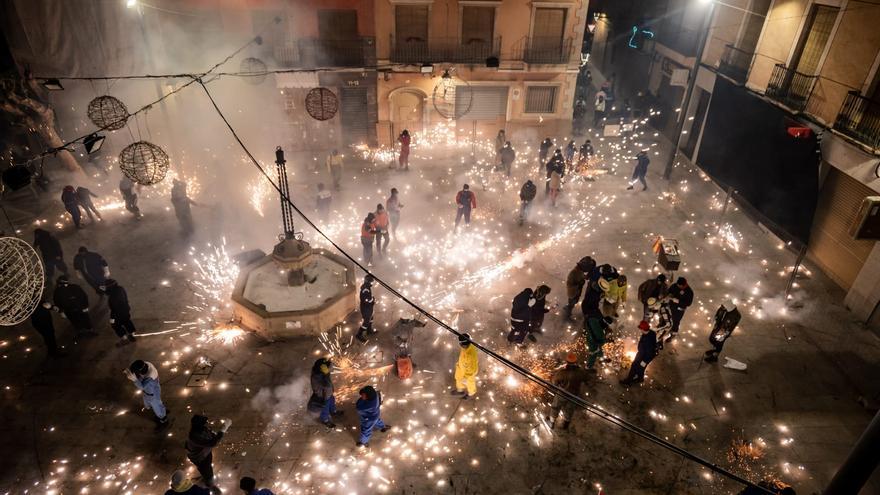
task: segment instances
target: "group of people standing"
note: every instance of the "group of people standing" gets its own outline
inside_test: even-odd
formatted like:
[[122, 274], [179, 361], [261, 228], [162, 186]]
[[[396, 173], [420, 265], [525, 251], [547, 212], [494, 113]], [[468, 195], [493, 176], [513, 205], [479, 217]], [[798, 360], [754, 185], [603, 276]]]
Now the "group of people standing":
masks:
[[380, 203], [376, 205], [375, 211], [369, 212], [361, 224], [360, 237], [363, 248], [363, 260], [367, 266], [373, 266], [373, 244], [380, 259], [386, 254], [391, 238], [397, 239], [396, 234], [401, 215], [401, 209], [405, 206], [400, 202], [399, 191], [395, 188], [391, 188], [389, 196], [384, 205]]

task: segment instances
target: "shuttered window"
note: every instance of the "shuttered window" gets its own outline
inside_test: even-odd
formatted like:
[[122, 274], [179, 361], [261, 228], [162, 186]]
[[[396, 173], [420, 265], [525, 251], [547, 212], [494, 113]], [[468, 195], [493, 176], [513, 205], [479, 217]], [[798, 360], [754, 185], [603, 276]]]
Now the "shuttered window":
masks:
[[835, 7], [813, 4], [809, 17], [797, 58], [797, 63], [793, 64], [798, 72], [809, 75], [815, 75], [819, 68], [819, 62], [829, 40], [839, 9]]
[[525, 113], [555, 113], [557, 92], [558, 86], [530, 86], [526, 88]]
[[428, 6], [424, 5], [395, 5], [395, 22], [396, 40], [399, 42], [412, 42], [421, 41], [426, 42], [428, 39]]
[[554, 48], [561, 47], [563, 36], [565, 31], [566, 9], [562, 8], [536, 8], [533, 29], [533, 36], [532, 47], [537, 49]]
[[494, 35], [495, 7], [482, 7], [466, 6], [462, 8], [462, 26], [461, 43], [464, 45], [475, 43], [490, 43]]
[[507, 115], [508, 86], [466, 86], [458, 85], [456, 89], [455, 113], [459, 120], [494, 120]]

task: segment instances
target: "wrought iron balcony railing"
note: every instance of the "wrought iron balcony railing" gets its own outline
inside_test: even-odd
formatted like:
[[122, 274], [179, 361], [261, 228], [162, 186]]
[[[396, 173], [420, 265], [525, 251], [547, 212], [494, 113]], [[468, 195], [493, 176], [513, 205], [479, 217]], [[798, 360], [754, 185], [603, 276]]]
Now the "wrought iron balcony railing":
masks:
[[317, 38], [290, 40], [275, 46], [274, 51], [276, 62], [280, 65], [286, 67], [363, 67], [375, 64], [375, 39], [371, 37], [363, 37], [356, 39], [348, 39], [342, 40]]
[[880, 149], [880, 103], [860, 95], [858, 91], [850, 91], [844, 101], [833, 127], [836, 130], [874, 149]]
[[730, 44], [725, 45], [718, 69], [719, 72], [729, 77], [739, 83], [744, 84], [747, 80], [754, 53], [742, 50]]
[[567, 64], [570, 60], [572, 52], [573, 43], [571, 38], [564, 39], [558, 36], [550, 36], [546, 37], [540, 36], [538, 37], [525, 37], [520, 41], [515, 49], [515, 58], [530, 64]]
[[798, 72], [781, 64], [776, 64], [771, 75], [765, 94], [768, 97], [796, 111], [803, 111], [805, 108], [818, 78], [816, 75], [809, 75]]
[[486, 39], [431, 38], [427, 40], [415, 38], [397, 39], [391, 34], [390, 61], [404, 63], [437, 63], [444, 62], [484, 64], [489, 57], [500, 57], [501, 38]]

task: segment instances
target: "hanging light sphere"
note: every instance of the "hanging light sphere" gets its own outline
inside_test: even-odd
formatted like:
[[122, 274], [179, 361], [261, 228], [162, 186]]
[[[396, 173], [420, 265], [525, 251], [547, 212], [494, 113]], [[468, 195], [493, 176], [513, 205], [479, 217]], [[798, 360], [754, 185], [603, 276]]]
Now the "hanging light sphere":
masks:
[[0, 242], [0, 326], [11, 326], [22, 322], [30, 316], [41, 300], [45, 280], [43, 265], [37, 253], [31, 245], [21, 239], [14, 237], [1, 237]]
[[243, 79], [244, 81], [254, 85], [260, 85], [266, 78], [267, 65], [260, 59], [252, 57], [249, 57], [242, 60], [240, 66], [240, 72], [252, 75], [246, 75]]
[[151, 185], [162, 181], [166, 175], [169, 168], [170, 159], [163, 149], [156, 145], [145, 141], [139, 141], [129, 145], [123, 149], [119, 156], [119, 165], [122, 172], [133, 181], [142, 185]]
[[111, 96], [106, 95], [95, 98], [88, 103], [87, 114], [92, 122], [101, 129], [112, 130], [118, 130], [124, 127], [129, 116], [126, 106], [118, 99]]
[[472, 104], [473, 95], [468, 82], [463, 80], [453, 78], [450, 74], [448, 69], [443, 74], [439, 82], [434, 88], [432, 96], [432, 102], [435, 109], [440, 115], [448, 119], [458, 119], [462, 117], [470, 111]]
[[330, 89], [322, 87], [312, 88], [307, 94], [305, 101], [306, 110], [310, 116], [316, 120], [321, 121], [329, 120], [334, 117], [338, 110], [338, 101], [337, 97]]

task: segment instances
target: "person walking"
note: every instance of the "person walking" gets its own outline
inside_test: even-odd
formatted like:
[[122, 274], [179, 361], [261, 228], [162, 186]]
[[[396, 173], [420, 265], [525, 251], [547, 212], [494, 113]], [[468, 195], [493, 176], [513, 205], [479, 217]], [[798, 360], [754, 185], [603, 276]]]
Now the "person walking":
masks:
[[319, 358], [313, 365], [311, 372], [311, 383], [312, 393], [307, 404], [307, 410], [314, 414], [318, 414], [319, 421], [324, 425], [331, 429], [337, 427], [330, 418], [342, 415], [344, 411], [337, 409], [332, 380], [331, 376], [332, 366], [332, 361], [328, 358]]
[[403, 170], [409, 170], [409, 159], [411, 139], [408, 130], [404, 129], [398, 137], [398, 142], [400, 145], [400, 151], [398, 161], [399, 168]]
[[555, 208], [560, 190], [561, 190], [561, 176], [558, 171], [555, 169], [551, 171], [551, 173], [548, 182], [549, 192], [551, 204], [551, 207]]
[[518, 218], [518, 224], [521, 225], [527, 220], [532, 203], [535, 198], [537, 193], [537, 189], [535, 185], [531, 180], [527, 180], [522, 187], [519, 194], [521, 205]]
[[63, 351], [59, 350], [56, 339], [54, 325], [51, 312], [52, 304], [47, 301], [42, 301], [35, 309], [30, 318], [31, 325], [41, 336], [46, 346], [48, 357], [60, 357], [66, 355]]
[[194, 224], [191, 211], [191, 206], [197, 204], [188, 197], [186, 189], [186, 184], [184, 181], [175, 179], [171, 191], [171, 200], [174, 207], [175, 213], [184, 235], [191, 235], [194, 231]]
[[373, 245], [376, 234], [375, 221], [375, 216], [373, 212], [368, 213], [363, 222], [361, 228], [361, 240], [363, 248], [363, 260], [368, 267], [372, 266], [373, 256]]
[[731, 335], [736, 328], [741, 319], [741, 315], [735, 304], [731, 301], [725, 301], [718, 309], [714, 317], [714, 325], [708, 339], [713, 348], [705, 352], [705, 356], [704, 360], [707, 362], [717, 362], [720, 354], [726, 341]]
[[535, 303], [530, 307], [530, 311], [528, 337], [532, 342], [537, 342], [536, 334], [543, 334], [543, 323], [546, 313], [556, 309], [556, 305], [548, 309], [546, 298], [551, 291], [550, 287], [542, 284], [535, 289], [534, 296]]
[[134, 184], [128, 176], [123, 176], [119, 184], [119, 189], [124, 201], [126, 209], [135, 215], [136, 220], [142, 219], [142, 215], [138, 206], [138, 196], [134, 190]]
[[588, 161], [590, 159], [595, 155], [595, 151], [590, 139], [587, 139], [581, 146], [579, 150], [579, 161], [582, 162]]
[[637, 293], [639, 301], [643, 304], [643, 320], [650, 321], [650, 317], [656, 312], [662, 300], [666, 298], [668, 292], [668, 288], [666, 284], [666, 275], [661, 273], [656, 278], [647, 280], [639, 285]]
[[68, 274], [68, 268], [63, 259], [63, 249], [58, 239], [48, 231], [37, 227], [34, 231], [34, 247], [39, 250], [44, 264], [46, 280], [50, 281], [53, 279], [56, 268], [66, 275]]
[[170, 425], [167, 411], [161, 399], [161, 388], [158, 376], [158, 371], [151, 363], [141, 360], [137, 360], [132, 362], [128, 369], [124, 370], [124, 373], [142, 393], [144, 408], [152, 410], [155, 415], [158, 431]]
[[[567, 354], [566, 359], [566, 363], [561, 367], [556, 369], [551, 376], [551, 382], [555, 385], [563, 389], [570, 394], [576, 396], [580, 396], [583, 384], [588, 381], [589, 376], [581, 367], [577, 365], [577, 355], [572, 352]], [[561, 429], [568, 430], [575, 411], [575, 404], [560, 394], [556, 394], [551, 405], [551, 414], [547, 419], [551, 421], [551, 429], [555, 429], [560, 412], [562, 413], [562, 420]]]
[[604, 120], [606, 112], [606, 103], [607, 95], [604, 90], [600, 90], [595, 96], [594, 105], [594, 115], [592, 128], [597, 128]]
[[642, 320], [638, 326], [642, 333], [638, 343], [637, 352], [632, 363], [628, 374], [626, 378], [622, 379], [619, 383], [623, 385], [629, 385], [643, 382], [646, 369], [649, 363], [656, 357], [657, 351], [657, 335], [651, 328], [647, 321]]
[[53, 296], [55, 305], [71, 323], [75, 329], [78, 335], [93, 335], [95, 334], [89, 312], [89, 303], [87, 295], [79, 285], [70, 283], [67, 275], [61, 275], [58, 279], [56, 288]]
[[107, 279], [110, 275], [109, 267], [105, 259], [98, 253], [90, 251], [83, 245], [78, 250], [78, 254], [74, 257], [73, 264], [74, 268], [80, 278], [86, 281], [100, 297], [104, 297], [104, 292], [103, 287]]
[[660, 342], [660, 348], [662, 349], [664, 345], [674, 339], [678, 332], [684, 315], [688, 307], [692, 305], [694, 297], [694, 293], [688, 284], [687, 280], [683, 277], [679, 277], [674, 285], [669, 288], [667, 298], [670, 311], [671, 326], [668, 332]]
[[114, 331], [119, 338], [116, 346], [120, 347], [137, 340], [134, 335], [136, 329], [131, 319], [130, 308], [126, 290], [113, 279], [107, 279], [105, 287], [108, 298], [108, 304], [110, 311], [110, 323]]
[[570, 140], [565, 148], [563, 152], [563, 156], [566, 163], [569, 168], [573, 165], [574, 159], [577, 149], [574, 141]]
[[360, 434], [356, 446], [360, 448], [368, 448], [374, 429], [378, 428], [383, 433], [388, 431], [391, 428], [383, 422], [381, 418], [381, 406], [382, 402], [381, 393], [371, 386], [365, 386], [359, 390], [360, 397], [356, 403], [356, 409], [360, 418]]
[[316, 209], [319, 217], [322, 221], [326, 221], [329, 218], [332, 201], [332, 195], [330, 191], [326, 189], [323, 183], [317, 184]]
[[540, 171], [544, 168], [551, 149], [554, 144], [551, 138], [547, 136], [541, 143], [539, 147], [539, 159], [538, 170]]
[[399, 193], [396, 188], [391, 188], [390, 195], [386, 201], [385, 205], [389, 215], [391, 236], [396, 239], [396, 231], [400, 221], [400, 217], [401, 209], [405, 206], [400, 202]]
[[596, 266], [596, 262], [589, 255], [579, 260], [575, 267], [568, 273], [566, 280], [566, 288], [568, 301], [564, 309], [564, 319], [572, 323], [572, 312], [574, 307], [580, 300], [583, 288], [586, 282], [588, 274], [594, 270]]
[[338, 149], [333, 149], [327, 157], [325, 161], [326, 166], [330, 174], [334, 190], [339, 191], [341, 187], [342, 174], [344, 165], [343, 156], [339, 154]]
[[502, 159], [502, 150], [507, 142], [508, 143], [505, 131], [504, 129], [500, 129], [497, 134], [495, 140], [495, 147], [496, 155], [495, 160], [496, 164], [501, 163]]
[[632, 190], [637, 182], [641, 182], [643, 186], [642, 192], [648, 189], [646, 180], [646, 176], [650, 160], [647, 154], [647, 150], [641, 150], [636, 157], [637, 163], [634, 168], [632, 176], [628, 186], [626, 190]]
[[388, 213], [381, 203], [376, 205], [376, 210], [374, 213], [374, 220], [376, 244], [376, 251], [381, 259], [387, 251], [387, 247], [390, 239], [389, 232], [390, 221]]
[[516, 158], [516, 153], [509, 141], [507, 141], [502, 148], [500, 152], [500, 160], [501, 170], [505, 172], [507, 177], [511, 177], [512, 165]]
[[[529, 335], [530, 321], [532, 316], [531, 309], [536, 303], [533, 289], [529, 288], [525, 288], [513, 298], [510, 314], [510, 330], [507, 339], [511, 344], [522, 345], [527, 335]], [[530, 339], [534, 340], [533, 335]]]
[[239, 487], [242, 491], [244, 495], [275, 495], [272, 491], [266, 488], [256, 489], [257, 484], [255, 479], [251, 477], [242, 477], [240, 480]]
[[375, 303], [375, 299], [372, 293], [372, 286], [374, 279], [373, 275], [367, 274], [364, 278], [363, 283], [360, 289], [360, 311], [362, 318], [362, 323], [355, 337], [363, 343], [366, 343], [368, 334], [374, 334], [377, 332], [373, 327], [373, 314]]
[[91, 198], [93, 197], [97, 198], [99, 197], [87, 188], [80, 186], [75, 191], [78, 204], [83, 208], [88, 216], [90, 221], [94, 221], [95, 215], [99, 220], [103, 220], [101, 215], [95, 206]]
[[171, 475], [170, 489], [166, 491], [164, 495], [210, 495], [210, 490], [194, 484], [187, 476], [183, 470], [177, 470]]
[[545, 194], [549, 195], [550, 191], [550, 183], [553, 172], [557, 172], [559, 174], [560, 178], [564, 176], [565, 166], [565, 162], [561, 150], [557, 148], [552, 158], [547, 162], [546, 167]]
[[458, 338], [460, 348], [459, 357], [456, 363], [454, 374], [455, 384], [456, 390], [451, 394], [461, 396], [464, 401], [473, 396], [477, 393], [476, 380], [476, 376], [478, 372], [478, 350], [471, 340], [470, 335], [466, 333], [461, 333]]
[[71, 185], [67, 185], [62, 189], [61, 201], [63, 202], [65, 209], [70, 215], [74, 223], [76, 228], [82, 228], [80, 207], [74, 187]]
[[466, 224], [469, 225], [472, 210], [477, 207], [475, 194], [470, 190], [468, 184], [464, 184], [462, 190], [458, 192], [455, 199], [457, 207], [455, 226], [457, 228], [463, 216]]
[[218, 494], [222, 491], [215, 485], [214, 478], [212, 449], [218, 445], [231, 425], [231, 421], [227, 419], [221, 421], [220, 431], [214, 432], [208, 425], [208, 417], [201, 415], [194, 415], [191, 419], [191, 427], [185, 443], [188, 458], [200, 473], [202, 483], [209, 487], [212, 493]]

